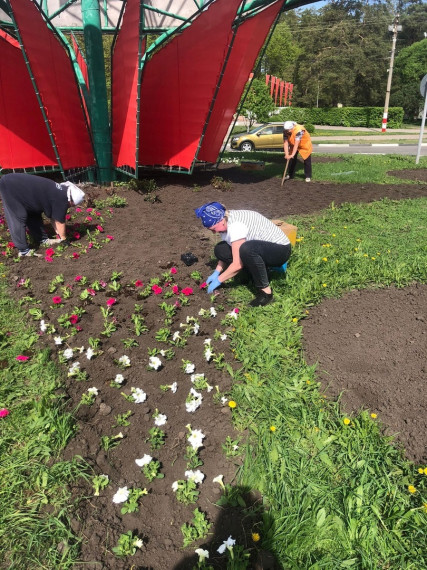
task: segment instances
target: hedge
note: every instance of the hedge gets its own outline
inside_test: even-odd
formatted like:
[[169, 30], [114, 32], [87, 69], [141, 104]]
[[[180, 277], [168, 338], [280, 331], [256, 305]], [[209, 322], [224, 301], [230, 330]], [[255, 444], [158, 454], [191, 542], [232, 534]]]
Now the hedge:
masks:
[[[278, 114], [274, 116], [274, 120], [292, 120], [302, 124], [311, 123], [311, 124], [337, 126], [381, 128], [382, 118], [384, 109], [379, 107], [344, 107], [322, 108], [306, 108], [288, 107], [281, 110]], [[391, 107], [388, 112], [387, 128], [400, 128], [403, 122], [404, 112], [403, 107]]]

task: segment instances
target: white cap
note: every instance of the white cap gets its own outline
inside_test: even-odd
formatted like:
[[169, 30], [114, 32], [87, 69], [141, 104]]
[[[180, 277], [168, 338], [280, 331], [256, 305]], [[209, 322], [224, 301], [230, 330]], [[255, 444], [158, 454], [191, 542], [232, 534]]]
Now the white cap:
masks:
[[288, 131], [293, 129], [293, 128], [296, 123], [292, 121], [286, 121], [284, 124], [284, 130]]
[[85, 193], [77, 186], [71, 182], [67, 181], [67, 182], [61, 184], [62, 186], [66, 188], [68, 201], [71, 201], [76, 205], [80, 204], [84, 199], [85, 197]]

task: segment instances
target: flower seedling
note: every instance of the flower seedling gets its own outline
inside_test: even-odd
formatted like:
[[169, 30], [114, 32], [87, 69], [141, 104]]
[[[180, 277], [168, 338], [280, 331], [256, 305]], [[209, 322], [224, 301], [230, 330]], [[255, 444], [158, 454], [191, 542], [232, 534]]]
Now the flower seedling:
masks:
[[183, 547], [185, 548], [192, 544], [192, 542], [197, 540], [206, 538], [212, 524], [208, 522], [206, 515], [201, 511], [197, 507], [193, 512], [193, 518], [190, 524], [184, 523], [181, 527], [181, 531], [183, 535]]
[[126, 533], [122, 533], [119, 537], [117, 546], [112, 548], [114, 554], [119, 557], [133, 556], [136, 552], [138, 548], [143, 548], [143, 543], [142, 539], [139, 539], [137, 535], [133, 535], [132, 531], [130, 530]]
[[121, 440], [124, 436], [121, 432], [120, 433], [114, 436], [102, 436], [101, 439], [101, 447], [104, 451], [108, 451], [111, 449], [113, 449], [119, 445]]
[[100, 491], [107, 487], [109, 483], [109, 479], [108, 475], [102, 474], [94, 477], [93, 477], [92, 481], [92, 485], [94, 489], [94, 496], [98, 496], [100, 495]]
[[142, 466], [142, 472], [149, 482], [151, 482], [155, 479], [159, 479], [164, 478], [164, 474], [160, 473], [161, 465], [160, 461], [153, 459], [150, 455], [146, 455], [140, 460], [136, 460], [137, 465]]
[[123, 355], [117, 360], [115, 360], [116, 365], [123, 369], [127, 368], [131, 366], [131, 362], [128, 356], [127, 355]]
[[138, 512], [139, 508], [138, 501], [143, 495], [149, 494], [146, 488], [142, 489], [137, 488], [133, 489], [130, 489], [128, 498], [121, 509], [121, 514], [124, 514]]
[[159, 329], [155, 335], [155, 339], [159, 342], [168, 342], [169, 336], [170, 338], [171, 333], [170, 329], [166, 327]]
[[126, 338], [128, 339], [121, 339], [121, 341], [125, 347], [126, 348], [138, 347], [139, 346], [137, 341], [131, 338]]
[[99, 392], [97, 388], [95, 387], [91, 387], [93, 388], [88, 388], [87, 392], [83, 394], [82, 393], [80, 404], [83, 405], [91, 405], [96, 402], [95, 401], [96, 397], [97, 396]]
[[186, 462], [187, 469], [194, 469], [199, 466], [203, 465], [203, 461], [199, 458], [198, 453], [198, 449], [196, 449], [190, 445], [186, 447], [186, 452], [184, 456], [184, 460], [185, 459], [187, 463]]
[[156, 450], [154, 449], [158, 449], [165, 444], [165, 440], [166, 436], [165, 432], [158, 427], [152, 427], [149, 431], [149, 436], [146, 440], [150, 445], [151, 449]]
[[64, 277], [62, 274], [54, 277], [54, 279], [49, 283], [48, 290], [49, 293], [53, 293], [57, 290], [58, 286], [64, 283]]
[[132, 415], [132, 411], [128, 410], [128, 411], [122, 414], [118, 414], [115, 418], [115, 424], [111, 427], [116, 427], [123, 426], [125, 427], [130, 425], [130, 423], [127, 419]]
[[177, 500], [182, 503], [186, 505], [195, 503], [198, 500], [199, 494], [196, 483], [192, 479], [186, 480], [188, 481], [182, 480], [175, 481], [172, 485], [172, 489], [175, 493]]
[[178, 387], [177, 382], [175, 382], [170, 385], [161, 385], [160, 388], [162, 391], [167, 392], [169, 389], [172, 393], [176, 393]]
[[111, 387], [120, 388], [124, 381], [125, 380], [122, 374], [117, 374], [110, 384]]
[[[146, 325], [143, 317], [136, 313], [135, 313], [131, 315], [131, 320], [134, 326], [134, 328], [136, 336], [140, 336], [143, 332], [147, 332], [148, 331], [148, 327]], [[137, 304], [136, 307], [138, 306]]]
[[222, 449], [225, 454], [227, 458], [239, 456], [241, 452], [240, 450], [239, 445], [240, 440], [239, 439], [235, 440], [232, 440], [230, 436], [227, 436], [225, 441], [222, 445]]

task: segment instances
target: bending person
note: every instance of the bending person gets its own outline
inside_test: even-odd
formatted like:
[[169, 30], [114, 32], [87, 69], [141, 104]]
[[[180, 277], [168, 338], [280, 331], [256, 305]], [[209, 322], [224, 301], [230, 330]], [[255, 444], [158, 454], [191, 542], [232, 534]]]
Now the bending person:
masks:
[[195, 210], [196, 216], [201, 219], [203, 226], [214, 232], [220, 233], [222, 240], [213, 249], [218, 262], [215, 271], [207, 278], [208, 288], [210, 294], [224, 282], [238, 274], [242, 269], [246, 269], [250, 274], [258, 292], [255, 299], [249, 304], [254, 307], [267, 305], [274, 299], [268, 277], [267, 268], [281, 266], [289, 259], [291, 252], [291, 245], [288, 238], [279, 227], [262, 215], [254, 211], [248, 210], [233, 210], [227, 211], [223, 205], [217, 202], [210, 202]]
[[[50, 245], [56, 244], [66, 240], [66, 228], [65, 219], [68, 208], [77, 205], [83, 201], [85, 195], [83, 191], [71, 182], [67, 182], [59, 184], [49, 179], [33, 175], [18, 173], [5, 174], [0, 179], [0, 195], [2, 199], [5, 216], [7, 221], [12, 240], [19, 251], [18, 256], [38, 255], [29, 247], [26, 237], [26, 227], [35, 242]], [[49, 239], [44, 228], [42, 213], [50, 218], [54, 229], [59, 238], [55, 239]]]
[[293, 179], [297, 163], [297, 154], [300, 153], [304, 163], [304, 174], [306, 182], [310, 182], [312, 175], [312, 166], [311, 162], [312, 144], [310, 135], [304, 127], [292, 121], [286, 121], [284, 124], [284, 130], [283, 134], [284, 142], [284, 154], [286, 159], [289, 160], [289, 170], [286, 179]]

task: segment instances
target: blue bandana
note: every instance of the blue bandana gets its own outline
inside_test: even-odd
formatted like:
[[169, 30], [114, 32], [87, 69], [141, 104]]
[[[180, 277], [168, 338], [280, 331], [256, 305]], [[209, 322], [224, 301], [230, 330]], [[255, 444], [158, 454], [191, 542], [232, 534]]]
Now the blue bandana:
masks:
[[209, 228], [213, 226], [219, 222], [224, 218], [226, 209], [223, 205], [217, 202], [212, 202], [203, 205], [195, 210], [196, 216], [201, 219], [202, 223], [204, 227]]

